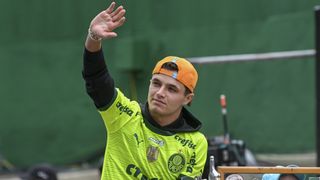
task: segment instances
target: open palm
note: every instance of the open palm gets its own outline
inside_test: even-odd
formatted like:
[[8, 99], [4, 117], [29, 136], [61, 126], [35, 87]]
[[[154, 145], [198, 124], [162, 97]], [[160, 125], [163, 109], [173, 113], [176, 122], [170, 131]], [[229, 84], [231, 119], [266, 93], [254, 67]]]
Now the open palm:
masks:
[[91, 22], [90, 27], [92, 32], [99, 37], [103, 38], [104, 39], [112, 38], [117, 36], [117, 33], [114, 32], [115, 29], [121, 26], [122, 26], [125, 21], [125, 16], [124, 16], [126, 12], [122, 5], [115, 9], [115, 2], [112, 2], [109, 7], [105, 10], [99, 13]]

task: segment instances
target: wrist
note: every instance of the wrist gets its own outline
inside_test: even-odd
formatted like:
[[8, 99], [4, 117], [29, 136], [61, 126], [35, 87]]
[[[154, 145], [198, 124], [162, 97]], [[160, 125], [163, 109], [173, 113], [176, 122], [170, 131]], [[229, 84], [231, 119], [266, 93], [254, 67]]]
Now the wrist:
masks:
[[88, 30], [88, 35], [91, 40], [96, 41], [101, 41], [102, 39], [102, 37], [101, 37], [94, 32], [92, 31], [91, 26], [90, 26]]

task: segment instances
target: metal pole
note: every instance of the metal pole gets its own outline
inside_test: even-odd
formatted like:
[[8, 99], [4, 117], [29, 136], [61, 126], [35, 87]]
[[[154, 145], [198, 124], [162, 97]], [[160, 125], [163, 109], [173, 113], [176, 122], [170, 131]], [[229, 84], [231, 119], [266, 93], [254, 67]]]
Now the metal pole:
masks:
[[208, 64], [225, 63], [236, 62], [253, 61], [274, 60], [283, 60], [295, 58], [312, 57], [316, 56], [315, 55], [315, 50], [311, 49], [309, 50], [300, 50], [292, 51], [272, 52], [266, 53], [252, 54], [248, 54], [228, 55], [215, 56], [195, 57], [189, 57], [187, 58], [191, 63], [196, 64]]
[[316, 75], [315, 79], [316, 79], [316, 88], [315, 92], [316, 96], [316, 140], [317, 162], [317, 166], [320, 167], [320, 6], [316, 6], [315, 9], [315, 33], [316, 59], [316, 64], [315, 62], [316, 68]]

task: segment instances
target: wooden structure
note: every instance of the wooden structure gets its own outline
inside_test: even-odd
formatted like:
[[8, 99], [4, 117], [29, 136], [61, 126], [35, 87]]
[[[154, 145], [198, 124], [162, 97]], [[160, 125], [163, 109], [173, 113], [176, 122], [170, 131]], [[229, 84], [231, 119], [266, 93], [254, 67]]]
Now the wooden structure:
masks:
[[320, 174], [320, 167], [273, 167], [245, 166], [218, 166], [218, 172], [219, 172], [221, 176], [221, 180], [224, 180], [226, 174], [256, 174], [275, 173], [296, 174]]

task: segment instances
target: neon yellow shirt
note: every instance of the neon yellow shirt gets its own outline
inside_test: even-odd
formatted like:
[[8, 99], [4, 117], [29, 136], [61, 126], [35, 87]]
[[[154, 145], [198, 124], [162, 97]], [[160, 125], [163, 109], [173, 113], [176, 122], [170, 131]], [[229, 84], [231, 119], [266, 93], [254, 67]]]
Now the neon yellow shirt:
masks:
[[183, 175], [193, 177], [201, 176], [205, 164], [207, 153], [207, 141], [203, 134], [199, 132], [186, 132], [171, 134], [153, 126], [143, 118], [140, 106], [136, 101], [131, 101], [123, 95], [121, 91], [117, 89], [117, 94], [112, 104], [105, 110], [99, 111], [103, 119], [107, 129], [107, 142], [101, 180], [117, 180], [126, 179], [157, 180], [164, 179], [162, 180], [178, 179]]

